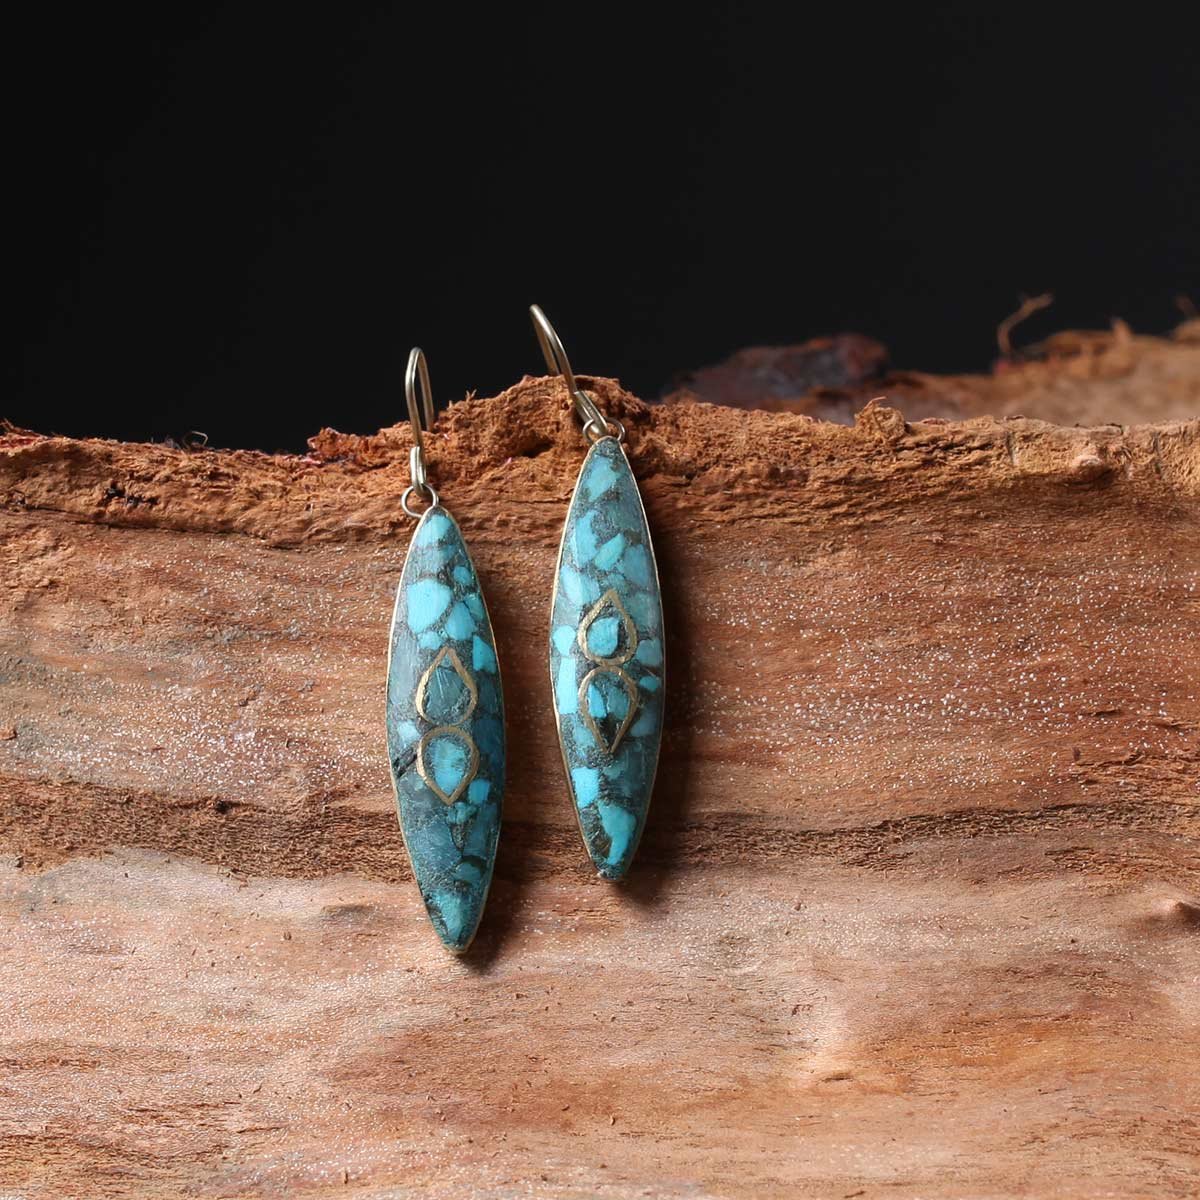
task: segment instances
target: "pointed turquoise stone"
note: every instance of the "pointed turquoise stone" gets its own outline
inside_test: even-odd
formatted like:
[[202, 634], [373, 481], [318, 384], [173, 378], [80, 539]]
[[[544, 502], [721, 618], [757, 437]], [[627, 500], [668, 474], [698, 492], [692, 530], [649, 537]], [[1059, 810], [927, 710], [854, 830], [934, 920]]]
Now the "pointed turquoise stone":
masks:
[[503, 703], [493, 634], [475, 570], [459, 528], [447, 511], [437, 505], [423, 514], [412, 539], [397, 591], [391, 634], [386, 703], [388, 747], [401, 827], [416, 881], [433, 925], [446, 946], [458, 952], [468, 947], [481, 918], [493, 871], [500, 823], [505, 770], [505, 745]]
[[592, 446], [583, 464], [564, 527], [554, 593], [550, 638], [550, 668], [556, 716], [569, 787], [587, 849], [600, 875], [617, 880], [627, 873], [645, 824], [660, 748], [663, 717], [663, 625], [661, 600], [651, 540], [639, 491], [627, 458], [616, 438], [604, 437]]

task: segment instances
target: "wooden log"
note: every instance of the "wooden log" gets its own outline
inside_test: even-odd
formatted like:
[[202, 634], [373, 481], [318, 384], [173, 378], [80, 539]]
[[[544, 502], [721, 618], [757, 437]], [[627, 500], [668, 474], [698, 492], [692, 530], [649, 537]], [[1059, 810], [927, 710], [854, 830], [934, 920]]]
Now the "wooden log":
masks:
[[411, 526], [399, 509], [408, 442], [400, 426], [368, 438], [323, 433], [305, 458], [9, 435], [0, 440], [5, 615], [0, 680], [0, 905], [5, 931], [0, 993], [0, 1188], [20, 1197], [495, 1196], [573, 1197], [1192, 1196], [1200, 1189], [1200, 712], [1195, 671], [1200, 643], [1200, 422], [1071, 429], [1028, 419], [909, 423], [892, 407], [868, 405], [852, 427], [686, 403], [649, 408], [603, 378], [587, 382], [625, 425], [658, 546], [669, 635], [668, 732], [648, 833], [626, 886], [597, 880], [580, 845], [560, 773], [546, 673], [547, 610], [558, 533], [583, 448], [556, 381], [528, 379], [496, 399], [452, 405], [428, 452], [434, 478], [469, 539], [490, 602], [507, 692], [511, 772], [496, 883], [476, 946], [464, 962], [442, 951], [409, 878], [393, 808], [381, 727], [390, 598]]
[[818, 339], [798, 346], [746, 348], [715, 365], [685, 374], [667, 398], [670, 403], [703, 401], [763, 410], [799, 413], [848, 424], [867, 401], [883, 394], [911, 420], [937, 418], [959, 420], [981, 415], [1034, 417], [1067, 425], [1098, 425], [1190, 419], [1200, 412], [1200, 320], [1194, 318], [1181, 324], [1169, 338], [1135, 334], [1120, 320], [1108, 331], [1063, 331], [1024, 351], [998, 361], [989, 374], [941, 375], [912, 370], [888, 370], [885, 347], [858, 334]]

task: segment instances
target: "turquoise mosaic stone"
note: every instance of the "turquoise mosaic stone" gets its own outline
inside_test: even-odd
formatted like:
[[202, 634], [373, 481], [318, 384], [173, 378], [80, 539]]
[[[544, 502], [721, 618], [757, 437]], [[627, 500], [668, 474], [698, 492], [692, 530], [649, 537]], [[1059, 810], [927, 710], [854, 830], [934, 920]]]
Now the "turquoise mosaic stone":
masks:
[[638, 487], [624, 452], [616, 438], [604, 437], [594, 442], [582, 466], [563, 531], [553, 602], [550, 638], [550, 668], [558, 730], [569, 787], [587, 849], [601, 877], [619, 879], [627, 873], [645, 825], [660, 748], [663, 719], [664, 648], [661, 597], [650, 535]]
[[430, 919], [446, 947], [458, 952], [467, 948], [479, 924], [492, 876], [499, 833], [505, 773], [505, 738], [502, 691], [492, 629], [476, 573], [458, 525], [440, 504], [425, 511], [414, 533], [398, 586], [391, 632], [386, 705], [388, 749], [402, 833]]

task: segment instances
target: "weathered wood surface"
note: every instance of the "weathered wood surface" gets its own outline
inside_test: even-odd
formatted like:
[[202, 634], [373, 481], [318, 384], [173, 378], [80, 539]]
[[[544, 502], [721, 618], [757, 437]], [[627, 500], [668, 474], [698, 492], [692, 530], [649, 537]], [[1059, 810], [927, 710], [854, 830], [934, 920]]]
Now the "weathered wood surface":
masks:
[[433, 474], [470, 540], [491, 605], [508, 696], [511, 778], [494, 894], [472, 957], [451, 959], [430, 931], [405, 867], [382, 744], [383, 671], [391, 596], [411, 526], [397, 506], [407, 467], [403, 428], [365, 439], [325, 433], [305, 459], [7, 435], [0, 443], [5, 615], [0, 680], [0, 910], [5, 921], [0, 996], [0, 1194], [27, 1197], [772, 1197], [1195, 1196], [1200, 1189], [1200, 597], [1200, 423], [1070, 429], [1026, 419], [908, 424], [892, 408], [871, 406], [852, 427], [684, 403], [649, 409], [605, 380], [592, 383], [623, 419], [657, 539], [669, 628], [669, 717], [660, 782], [640, 859], [627, 886], [606, 885], [589, 871], [559, 774], [544, 655], [557, 534], [582, 449], [555, 382], [529, 379], [497, 399], [454, 405], [429, 451]]
[[801, 413], [825, 420], [849, 423], [868, 400], [883, 394], [911, 420], [1020, 415], [1070, 425], [1125, 424], [1190, 419], [1200, 413], [1200, 318], [1182, 323], [1169, 338], [1136, 334], [1118, 320], [1109, 331], [1064, 331], [999, 362], [990, 374], [950, 375], [887, 369], [888, 351], [877, 341], [853, 334], [818, 339], [796, 346], [747, 348], [714, 365], [688, 373], [667, 398], [672, 401], [702, 401], [763, 410]]

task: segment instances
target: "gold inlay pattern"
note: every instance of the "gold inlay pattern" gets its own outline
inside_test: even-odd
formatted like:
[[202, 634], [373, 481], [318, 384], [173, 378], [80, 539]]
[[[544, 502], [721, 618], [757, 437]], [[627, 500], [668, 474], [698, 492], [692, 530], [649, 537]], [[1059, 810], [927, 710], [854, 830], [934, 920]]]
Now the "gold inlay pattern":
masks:
[[[611, 588], [604, 592], [584, 617], [577, 631], [577, 643], [585, 659], [594, 665], [579, 684], [578, 701], [580, 715], [599, 746], [610, 756], [614, 754], [631, 726], [637, 711], [639, 696], [637, 685], [623, 668], [634, 655], [639, 643], [637, 629], [615, 589]], [[592, 715], [588, 701], [588, 688], [602, 674], [614, 675], [624, 689], [629, 701], [626, 713], [611, 743], [607, 742], [598, 724]], [[588, 641], [588, 634], [594, 622], [607, 610], [611, 609], [619, 620], [625, 637], [618, 639], [618, 651], [610, 656], [599, 655], [592, 651]]]
[[418, 682], [415, 699], [415, 704], [418, 714], [425, 720], [431, 720], [426, 708], [428, 697], [428, 690], [434, 675], [444, 659], [448, 659], [451, 666], [462, 682], [468, 694], [469, 701], [466, 709], [455, 724], [460, 724], [469, 718], [477, 705], [478, 697], [478, 689], [471, 675], [467, 672], [453, 647], [446, 645], [437, 654]]
[[[629, 661], [637, 649], [639, 642], [636, 627], [615, 589], [610, 588], [602, 595], [585, 616], [577, 631], [577, 642], [585, 658], [599, 665], [618, 667]], [[612, 608], [620, 620], [624, 633], [625, 651], [609, 657], [597, 656], [589, 647], [587, 635], [592, 625], [608, 607]]]
[[[638, 703], [638, 693], [636, 685], [620, 666], [602, 666], [594, 668], [587, 673], [580, 684], [578, 695], [580, 713], [585, 724], [596, 740], [599, 746], [611, 756], [617, 749], [633, 721]], [[604, 673], [617, 677], [624, 689], [629, 699], [627, 711], [611, 743], [607, 744], [602, 731], [591, 713], [588, 703], [588, 689], [596, 678]]]
[[[479, 765], [479, 755], [478, 748], [469, 734], [459, 726], [443, 725], [432, 728], [423, 735], [418, 743], [416, 754], [416, 764], [418, 772], [425, 783], [445, 805], [452, 805], [457, 801], [474, 777]], [[441, 788], [426, 762], [426, 749], [432, 741], [440, 736], [454, 736], [464, 742], [469, 754], [469, 763], [453, 793], [448, 794]]]
[[[419, 740], [416, 751], [416, 764], [419, 775], [432, 792], [447, 806], [454, 805], [475, 776], [479, 763], [479, 751], [472, 737], [463, 726], [473, 713], [478, 703], [478, 687], [453, 647], [445, 644], [418, 680], [414, 703], [419, 716], [426, 721], [435, 720], [428, 713], [429, 691], [436, 672], [445, 659], [463, 684], [469, 699], [465, 710], [454, 724], [441, 724], [425, 732]], [[463, 743], [468, 751], [469, 761], [457, 786], [448, 794], [438, 783], [426, 761], [426, 750], [437, 737], [455, 737]]]

